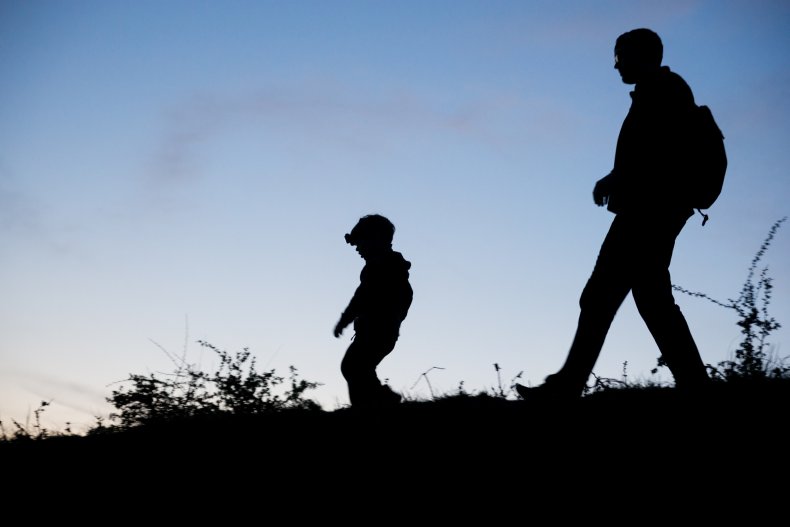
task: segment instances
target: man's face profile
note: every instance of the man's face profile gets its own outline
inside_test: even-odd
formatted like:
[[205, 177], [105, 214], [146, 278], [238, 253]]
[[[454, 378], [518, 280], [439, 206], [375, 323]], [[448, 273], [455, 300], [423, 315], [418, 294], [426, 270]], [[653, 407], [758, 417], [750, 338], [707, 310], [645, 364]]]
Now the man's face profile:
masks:
[[615, 48], [614, 55], [614, 67], [620, 74], [623, 82], [627, 84], [635, 84], [637, 81], [636, 75], [638, 71], [632, 54], [622, 48]]

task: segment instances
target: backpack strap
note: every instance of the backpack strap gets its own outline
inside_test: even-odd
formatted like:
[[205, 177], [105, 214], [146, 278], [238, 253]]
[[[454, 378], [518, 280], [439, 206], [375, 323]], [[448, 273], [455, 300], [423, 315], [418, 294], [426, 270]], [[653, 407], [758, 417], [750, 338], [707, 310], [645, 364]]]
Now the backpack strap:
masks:
[[703, 228], [709, 219], [709, 217], [707, 214], [703, 213], [701, 209], [697, 208], [698, 209], [694, 209], [701, 214], [703, 218], [702, 224]]

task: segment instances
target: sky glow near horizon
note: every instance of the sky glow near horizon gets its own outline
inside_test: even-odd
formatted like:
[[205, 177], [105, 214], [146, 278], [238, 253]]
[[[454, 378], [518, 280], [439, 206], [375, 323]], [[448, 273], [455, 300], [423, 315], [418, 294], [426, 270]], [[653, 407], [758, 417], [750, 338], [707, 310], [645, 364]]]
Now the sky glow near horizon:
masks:
[[[537, 384], [561, 366], [575, 330], [579, 297], [613, 215], [592, 203], [592, 185], [611, 169], [616, 138], [631, 100], [613, 65], [613, 40], [628, 29], [650, 27], [664, 39], [664, 62], [688, 81], [699, 104], [709, 104], [725, 134], [730, 165], [724, 189], [704, 229], [695, 215], [678, 238], [671, 270], [674, 283], [723, 301], [738, 296], [751, 261], [774, 222], [790, 214], [790, 114], [790, 3], [768, 1], [488, 1], [372, 1], [226, 2], [4, 2], [0, 7], [0, 308], [0, 421], [26, 423], [41, 400], [53, 402], [42, 417], [45, 426], [82, 428], [112, 411], [105, 399], [129, 374], [173, 371], [168, 353], [210, 369], [217, 363], [199, 339], [231, 352], [249, 348], [261, 369], [297, 367], [300, 377], [323, 384], [311, 394], [328, 410], [348, 404], [339, 364], [353, 331], [335, 340], [331, 331], [357, 284], [363, 262], [343, 238], [362, 214], [382, 213], [396, 224], [394, 247], [412, 262], [414, 302], [394, 352], [379, 366], [379, 376], [412, 398], [451, 392], [462, 383], [469, 392], [508, 385], [520, 371], [523, 384]], [[594, 372], [601, 377], [671, 380], [668, 372], [650, 376], [659, 353], [629, 296], [616, 318]], [[729, 359], [740, 340], [735, 313], [701, 299], [675, 294], [707, 364]], [[779, 356], [787, 355], [790, 314], [790, 231], [781, 227], [763, 260], [775, 285], [769, 312], [784, 326], [769, 338]]]

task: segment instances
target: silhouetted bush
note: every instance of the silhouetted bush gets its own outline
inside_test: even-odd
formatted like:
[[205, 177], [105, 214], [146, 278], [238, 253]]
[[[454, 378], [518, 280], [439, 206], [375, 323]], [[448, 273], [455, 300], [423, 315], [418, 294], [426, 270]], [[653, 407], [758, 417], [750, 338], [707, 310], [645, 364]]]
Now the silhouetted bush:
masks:
[[[756, 380], [768, 378], [784, 378], [790, 374], [790, 366], [786, 366], [786, 361], [778, 359], [769, 352], [768, 336], [782, 326], [767, 312], [771, 301], [773, 285], [766, 266], [758, 270], [759, 265], [780, 226], [788, 217], [784, 217], [773, 224], [768, 234], [750, 264], [746, 279], [737, 298], [721, 302], [703, 293], [691, 291], [673, 284], [673, 289], [691, 296], [702, 298], [722, 307], [736, 311], [739, 318], [737, 323], [744, 338], [735, 350], [733, 359], [722, 361], [716, 366], [707, 365], [709, 370], [714, 379], [730, 381]], [[663, 360], [659, 358], [658, 366], [664, 366]]]
[[220, 363], [215, 373], [205, 372], [194, 365], [185, 363], [177, 367], [175, 372], [159, 376], [155, 374], [143, 375], [132, 374], [125, 382], [132, 384], [113, 391], [107, 400], [118, 410], [110, 415], [110, 419], [116, 421], [120, 427], [130, 427], [182, 419], [227, 414], [241, 416], [257, 415], [291, 409], [318, 409], [318, 403], [305, 397], [306, 392], [316, 388], [320, 384], [299, 379], [297, 369], [291, 365], [287, 389], [282, 393], [277, 393], [277, 388], [287, 380], [277, 375], [274, 369], [262, 372], [257, 371], [255, 359], [247, 348], [233, 355], [204, 341], [198, 342], [218, 355]]

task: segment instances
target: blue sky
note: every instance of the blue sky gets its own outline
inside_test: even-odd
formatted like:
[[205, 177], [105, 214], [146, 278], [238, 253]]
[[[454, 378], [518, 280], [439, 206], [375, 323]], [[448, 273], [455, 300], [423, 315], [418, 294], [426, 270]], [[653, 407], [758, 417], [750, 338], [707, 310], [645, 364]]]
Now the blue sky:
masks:
[[[616, 138], [631, 99], [613, 67], [613, 42], [620, 33], [647, 26], [662, 35], [665, 63], [689, 82], [699, 103], [711, 106], [725, 134], [730, 163], [724, 190], [704, 229], [695, 216], [679, 236], [671, 269], [674, 283], [725, 301], [738, 295], [751, 260], [772, 224], [789, 213], [790, 6], [782, 1], [424, 1], [4, 2], [0, 7], [0, 379], [0, 420], [25, 422], [41, 400], [52, 401], [44, 420], [52, 428], [68, 421], [84, 427], [112, 409], [104, 400], [129, 374], [173, 371], [165, 350], [211, 369], [216, 361], [195, 342], [201, 339], [233, 352], [248, 346], [262, 367], [285, 373], [294, 364], [303, 378], [323, 384], [313, 394], [328, 410], [347, 404], [346, 387], [338, 367], [352, 332], [336, 340], [331, 331], [357, 284], [363, 262], [342, 239], [362, 214], [387, 215], [397, 226], [394, 245], [412, 264], [414, 303], [395, 351], [379, 366], [379, 376], [414, 398], [430, 395], [423, 371], [436, 392], [497, 386], [496, 362], [506, 385], [521, 371], [522, 382], [536, 384], [561, 365], [575, 329], [579, 297], [613, 215], [592, 204], [592, 186], [611, 169]], [[648, 378], [659, 353], [629, 298], [618, 313], [594, 373], [619, 378], [626, 360], [630, 378]], [[708, 364], [728, 359], [740, 340], [735, 313], [699, 299], [676, 295]], [[778, 355], [786, 355], [790, 314], [790, 234], [783, 227], [765, 257], [775, 288], [770, 311], [784, 327], [772, 336]]]

